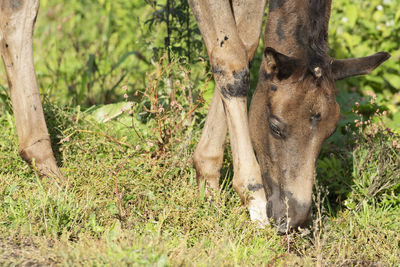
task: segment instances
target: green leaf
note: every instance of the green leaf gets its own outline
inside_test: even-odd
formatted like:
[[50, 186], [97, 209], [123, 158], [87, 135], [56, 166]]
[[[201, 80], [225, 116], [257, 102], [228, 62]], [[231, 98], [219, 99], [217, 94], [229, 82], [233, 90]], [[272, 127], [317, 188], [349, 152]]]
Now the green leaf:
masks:
[[353, 36], [346, 32], [342, 34], [342, 38], [344, 38], [351, 52], [353, 49]]
[[392, 86], [395, 88], [400, 88], [400, 77], [397, 75], [389, 73], [385, 73], [384, 76], [384, 77], [390, 84]]
[[168, 260], [167, 256], [163, 255], [161, 255], [157, 262], [156, 266], [159, 267], [167, 266]]
[[400, 131], [400, 112], [398, 112], [394, 114], [392, 121], [391, 120], [388, 124], [389, 128], [390, 128], [395, 131], [398, 132]]
[[382, 77], [371, 75], [366, 75], [365, 78], [366, 80], [377, 83], [382, 84], [383, 82], [383, 81]]
[[108, 234], [108, 239], [111, 241], [115, 241], [117, 239], [121, 232], [121, 224], [119, 220], [116, 220], [116, 221], [111, 228]]
[[101, 106], [93, 111], [91, 115], [96, 121], [102, 123], [111, 120], [116, 117], [122, 114], [123, 113], [122, 109], [126, 110], [130, 108], [130, 106], [129, 102], [121, 102], [117, 103], [111, 104]]
[[98, 225], [96, 221], [96, 214], [92, 213], [91, 213], [89, 217], [89, 226], [91, 227], [92, 231], [96, 232], [100, 232], [103, 231], [104, 228]]
[[204, 94], [204, 98], [207, 102], [211, 101], [212, 97], [214, 91], [215, 83], [212, 79], [208, 84], [208, 85]]
[[357, 7], [354, 5], [350, 5], [346, 7], [346, 9], [345, 14], [348, 20], [347, 26], [352, 27], [354, 26], [357, 19], [358, 15]]
[[394, 21], [397, 22], [400, 18], [400, 9], [398, 9], [396, 13]]

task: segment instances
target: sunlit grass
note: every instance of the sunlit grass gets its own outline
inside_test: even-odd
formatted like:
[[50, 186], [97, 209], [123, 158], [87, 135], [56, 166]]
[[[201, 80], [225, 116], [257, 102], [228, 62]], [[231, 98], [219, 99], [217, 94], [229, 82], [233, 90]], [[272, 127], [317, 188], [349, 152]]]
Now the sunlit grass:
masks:
[[[223, 175], [227, 175], [227, 184], [214, 202], [208, 202], [199, 192], [191, 159], [201, 129], [192, 122], [203, 121], [205, 108], [199, 105], [192, 117], [180, 125], [175, 123], [180, 118], [189, 118], [190, 109], [160, 109], [158, 105], [149, 106], [148, 115], [145, 120], [134, 121], [136, 134], [129, 124], [121, 126], [121, 122], [140, 113], [134, 105], [135, 113], [125, 111], [111, 121], [99, 124], [87, 113], [79, 113], [79, 109], [62, 110], [47, 102], [46, 113], [55, 115], [52, 126], [58, 129], [58, 144], [56, 148], [62, 171], [67, 178], [68, 185], [59, 185], [47, 178], [41, 180], [17, 155], [16, 134], [12, 118], [6, 110], [1, 117], [0, 152], [1, 175], [0, 184], [0, 263], [11, 264], [116, 265], [253, 265], [258, 266], [263, 264], [282, 265], [290, 264], [311, 265], [319, 263], [330, 265], [398, 264], [400, 235], [398, 218], [400, 210], [399, 203], [389, 201], [398, 198], [395, 187], [387, 197], [365, 202], [359, 198], [360, 187], [350, 187], [347, 201], [363, 204], [358, 208], [340, 205], [335, 214], [329, 211], [325, 200], [328, 193], [321, 186], [316, 189], [314, 208], [314, 222], [308, 231], [280, 237], [273, 228], [259, 229], [250, 221], [246, 210], [241, 204], [231, 185], [230, 158], [226, 160]], [[353, 183], [359, 185], [370, 173], [376, 161], [371, 160], [367, 168], [356, 172], [362, 176]], [[364, 152], [374, 156], [376, 147], [365, 144]], [[393, 165], [386, 171], [396, 173], [398, 166]], [[150, 91], [142, 101], [157, 101], [146, 98], [152, 95]], [[361, 142], [355, 153], [360, 154], [363, 147]], [[398, 156], [398, 152], [389, 151], [387, 155]], [[173, 128], [179, 129], [168, 135], [164, 135]], [[379, 140], [392, 144], [381, 135]], [[177, 95], [183, 106], [186, 101]], [[330, 172], [329, 163], [324, 171]]]

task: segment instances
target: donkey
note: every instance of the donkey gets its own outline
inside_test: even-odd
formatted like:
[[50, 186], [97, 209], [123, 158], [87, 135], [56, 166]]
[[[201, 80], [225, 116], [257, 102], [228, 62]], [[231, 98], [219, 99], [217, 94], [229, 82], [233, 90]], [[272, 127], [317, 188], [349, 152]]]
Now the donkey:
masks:
[[[334, 98], [335, 80], [370, 72], [390, 56], [382, 52], [366, 58], [343, 60], [332, 60], [327, 53], [327, 32], [330, 10], [330, 0], [271, 0], [269, 4], [269, 14], [266, 26], [265, 41], [266, 46], [257, 89], [251, 105], [249, 120], [246, 101], [249, 88], [249, 66], [259, 42], [266, 0], [189, 0], [189, 4], [196, 18], [206, 46], [215, 81], [215, 90], [201, 138], [194, 154], [198, 185], [205, 184], [209, 196], [218, 191], [220, 171], [222, 165], [225, 140], [228, 128], [230, 133], [234, 170], [233, 186], [249, 210], [251, 219], [263, 226], [269, 223], [269, 218], [273, 218], [280, 228], [293, 228], [304, 225], [310, 216], [311, 199], [315, 162], [322, 143], [334, 130], [339, 117], [339, 108]], [[32, 37], [40, 0], [0, 0], [0, 50], [8, 80], [19, 142], [19, 154], [29, 164], [34, 164], [40, 175], [62, 178], [54, 157], [40, 99], [33, 63]], [[257, 161], [253, 147], [257, 154]]]
[[328, 27], [331, 8], [331, 0], [270, 0], [264, 38], [265, 47], [256, 90], [250, 108], [248, 120], [246, 101], [249, 88], [249, 66], [258, 45], [266, 0], [189, 0], [190, 6], [195, 16], [206, 46], [215, 81], [215, 90], [203, 131], [194, 154], [194, 162], [199, 184], [204, 183], [210, 194], [218, 189], [226, 134], [228, 128], [230, 133], [234, 170], [233, 187], [247, 206], [252, 220], [258, 221], [261, 226], [268, 224], [271, 218], [281, 232], [305, 226], [310, 219], [311, 213], [312, 188], [314, 183], [315, 164], [322, 144], [335, 130], [340, 116], [340, 109], [335, 99], [335, 80], [370, 72], [391, 56], [387, 53], [381, 52], [365, 58], [337, 60], [328, 56]]
[[282, 232], [301, 226], [305, 226], [311, 217], [312, 190], [314, 182], [315, 164], [323, 141], [335, 132], [341, 110], [335, 99], [335, 81], [352, 76], [369, 73], [391, 56], [382, 51], [369, 57], [339, 60], [331, 58], [328, 54], [328, 27], [331, 8], [331, 0], [271, 0], [265, 30], [264, 42], [265, 46], [264, 55], [259, 74], [258, 84], [251, 104], [249, 117], [251, 136], [261, 170], [267, 201], [267, 216], [272, 218]]

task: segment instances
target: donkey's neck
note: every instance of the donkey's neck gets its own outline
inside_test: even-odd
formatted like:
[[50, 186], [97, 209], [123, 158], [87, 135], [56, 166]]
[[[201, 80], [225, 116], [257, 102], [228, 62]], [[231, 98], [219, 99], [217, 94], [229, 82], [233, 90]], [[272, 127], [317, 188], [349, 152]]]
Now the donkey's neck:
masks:
[[327, 42], [327, 34], [330, 11], [331, 0], [269, 0], [269, 12], [268, 12], [264, 39], [265, 47], [272, 47], [277, 51], [288, 56], [308, 59], [310, 64], [321, 64], [327, 54], [328, 47]]

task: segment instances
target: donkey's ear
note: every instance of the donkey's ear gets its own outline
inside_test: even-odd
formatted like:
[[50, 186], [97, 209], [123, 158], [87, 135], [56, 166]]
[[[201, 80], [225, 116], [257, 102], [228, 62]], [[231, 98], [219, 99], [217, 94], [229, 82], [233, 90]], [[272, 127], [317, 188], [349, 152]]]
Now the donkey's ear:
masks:
[[299, 60], [295, 58], [284, 55], [278, 52], [271, 47], [267, 47], [264, 51], [264, 55], [266, 59], [266, 64], [265, 68], [267, 75], [276, 75], [278, 79], [282, 80], [290, 77], [299, 65]]
[[390, 58], [390, 54], [386, 52], [379, 52], [370, 56], [359, 58], [355, 58], [336, 60], [336, 59], [332, 61], [331, 66], [332, 73], [335, 80], [338, 80], [358, 75], [367, 74], [372, 71], [389, 58]]

